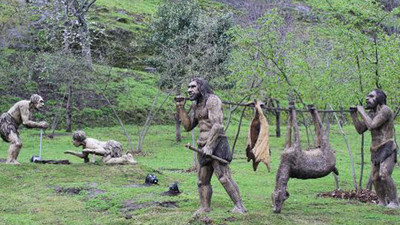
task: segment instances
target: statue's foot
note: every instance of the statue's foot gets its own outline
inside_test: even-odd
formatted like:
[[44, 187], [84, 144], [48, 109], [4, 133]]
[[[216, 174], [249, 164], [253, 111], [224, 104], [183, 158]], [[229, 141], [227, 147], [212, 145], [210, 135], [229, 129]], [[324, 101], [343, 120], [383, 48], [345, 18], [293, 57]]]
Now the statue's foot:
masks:
[[244, 206], [238, 206], [236, 205], [231, 211], [232, 213], [239, 214], [245, 214], [247, 210], [246, 210]]
[[387, 205], [385, 201], [378, 201], [378, 206], [382, 206], [383, 207]]
[[391, 202], [387, 205], [386, 206], [387, 208], [396, 209], [400, 208], [399, 207], [399, 204], [394, 202]]
[[6, 164], [16, 165], [20, 165], [22, 164], [15, 160], [9, 160], [11, 161], [7, 161]]
[[126, 157], [126, 159], [129, 163], [133, 165], [138, 163], [138, 162], [134, 160], [133, 156], [129, 153], [127, 153], [125, 159]]
[[201, 214], [210, 212], [213, 210], [210, 208], [200, 208], [192, 215], [195, 216], [199, 216]]

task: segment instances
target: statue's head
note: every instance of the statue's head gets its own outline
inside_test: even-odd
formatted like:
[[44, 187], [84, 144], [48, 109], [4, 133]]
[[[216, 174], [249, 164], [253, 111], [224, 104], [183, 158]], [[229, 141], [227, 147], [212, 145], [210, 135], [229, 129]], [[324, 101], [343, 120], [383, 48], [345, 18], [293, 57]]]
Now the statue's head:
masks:
[[43, 98], [39, 95], [37, 94], [33, 94], [30, 98], [30, 103], [34, 108], [39, 110], [41, 108], [44, 106], [44, 102]]
[[283, 190], [275, 190], [271, 197], [272, 198], [273, 208], [273, 212], [275, 213], [279, 213], [281, 212], [284, 201], [289, 197], [289, 193], [287, 191]]
[[378, 89], [375, 89], [369, 93], [366, 98], [366, 108], [369, 109], [374, 109], [379, 105], [386, 105], [386, 100], [387, 96], [386, 95], [382, 90]]
[[78, 147], [84, 144], [84, 142], [86, 139], [87, 138], [85, 132], [81, 130], [79, 130], [74, 132], [72, 138], [73, 138], [73, 142], [74, 146]]
[[207, 81], [201, 78], [193, 78], [190, 83], [189, 82], [188, 89], [189, 99], [192, 101], [196, 100], [197, 101], [200, 99], [207, 99], [210, 94], [213, 94], [213, 92]]

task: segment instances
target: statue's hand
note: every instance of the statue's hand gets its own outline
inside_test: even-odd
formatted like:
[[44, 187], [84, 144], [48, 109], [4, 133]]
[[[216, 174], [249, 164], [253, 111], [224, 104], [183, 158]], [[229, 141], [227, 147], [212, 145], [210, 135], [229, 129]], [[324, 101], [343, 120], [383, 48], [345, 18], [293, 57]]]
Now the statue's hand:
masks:
[[93, 151], [89, 149], [84, 149], [83, 148], [82, 153], [93, 153]]
[[353, 106], [349, 107], [349, 110], [351, 114], [353, 114], [357, 112], [357, 107]]
[[177, 107], [183, 107], [185, 105], [186, 101], [184, 97], [180, 95], [179, 95], [175, 97], [174, 100]]
[[357, 106], [357, 110], [360, 112], [361, 112], [365, 111], [363, 106]]
[[212, 155], [212, 149], [210, 149], [210, 148], [206, 146], [202, 148], [202, 150], [203, 154], [208, 155]]
[[49, 126], [47, 122], [43, 121], [39, 123], [40, 127], [43, 129], [47, 129]]

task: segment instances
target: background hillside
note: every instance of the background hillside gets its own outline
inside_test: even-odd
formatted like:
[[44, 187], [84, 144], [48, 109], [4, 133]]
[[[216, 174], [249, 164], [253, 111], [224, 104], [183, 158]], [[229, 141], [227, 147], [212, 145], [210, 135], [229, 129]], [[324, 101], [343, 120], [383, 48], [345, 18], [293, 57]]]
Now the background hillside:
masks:
[[[263, 1], [221, 1], [202, 0], [194, 3], [193, 9], [199, 10], [199, 25], [225, 33], [221, 37], [228, 37], [215, 53], [198, 53], [220, 44], [210, 41], [208, 30], [188, 28], [186, 37], [179, 36], [186, 26], [171, 29], [173, 22], [162, 15], [162, 7], [179, 3], [180, 1], [103, 0], [91, 1], [77, 0], [66, 6], [60, 1], [33, 1], [0, 0], [0, 95], [0, 109], [3, 113], [18, 100], [27, 98], [33, 93], [40, 93], [46, 100], [46, 113], [38, 116], [56, 124], [59, 130], [69, 126], [76, 128], [87, 126], [109, 126], [118, 124], [111, 106], [125, 123], [143, 124], [151, 107], [157, 108], [169, 94], [173, 96], [179, 91], [185, 91], [186, 82], [192, 76], [204, 76], [209, 78], [216, 91], [224, 100], [239, 101], [244, 97], [265, 99], [274, 98], [279, 99], [284, 107], [289, 98], [304, 104], [313, 103], [322, 109], [329, 103], [336, 108], [358, 104], [370, 89], [379, 87], [387, 92], [390, 106], [395, 109], [399, 103], [399, 43], [399, 1], [343, 1], [339, 0], [313, 1], [291, 1], [287, 0]], [[156, 124], [172, 123], [174, 119], [174, 107], [170, 96], [154, 118]], [[190, 14], [184, 15], [182, 11], [171, 15], [183, 21], [190, 22]], [[166, 30], [170, 33], [162, 40], [157, 39]], [[225, 25], [218, 25], [220, 18], [225, 18]], [[180, 38], [186, 42], [175, 41], [173, 46], [170, 41]], [[220, 57], [208, 62], [202, 58]], [[211, 18], [203, 25], [205, 16]], [[88, 62], [87, 48], [91, 54]], [[193, 39], [201, 44], [194, 45]], [[169, 52], [161, 46], [168, 46]], [[219, 67], [210, 71], [205, 69]], [[163, 19], [167, 26], [162, 25]]]

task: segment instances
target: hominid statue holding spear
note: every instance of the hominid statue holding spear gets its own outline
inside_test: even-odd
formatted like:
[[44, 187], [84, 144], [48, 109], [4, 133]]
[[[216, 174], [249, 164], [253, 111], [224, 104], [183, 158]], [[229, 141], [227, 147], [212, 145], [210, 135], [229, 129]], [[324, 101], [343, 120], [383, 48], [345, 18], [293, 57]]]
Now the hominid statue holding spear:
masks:
[[198, 171], [198, 186], [200, 202], [200, 208], [196, 211], [195, 215], [211, 211], [211, 205], [212, 189], [210, 181], [214, 172], [235, 205], [231, 212], [244, 214], [246, 211], [240, 195], [238, 186], [231, 176], [231, 172], [228, 164], [225, 164], [220, 161], [211, 158], [206, 155], [213, 155], [223, 159], [229, 162], [232, 160], [232, 155], [222, 124], [223, 113], [222, 112], [222, 102], [217, 96], [213, 94], [212, 90], [205, 80], [198, 78], [194, 78], [189, 84], [188, 88], [189, 100], [194, 101], [188, 114], [184, 108], [185, 102], [185, 98], [178, 95], [175, 99], [179, 115], [186, 131], [189, 131], [198, 125], [200, 133], [197, 143], [199, 148], [204, 154], [199, 153], [198, 158], [200, 167]]

